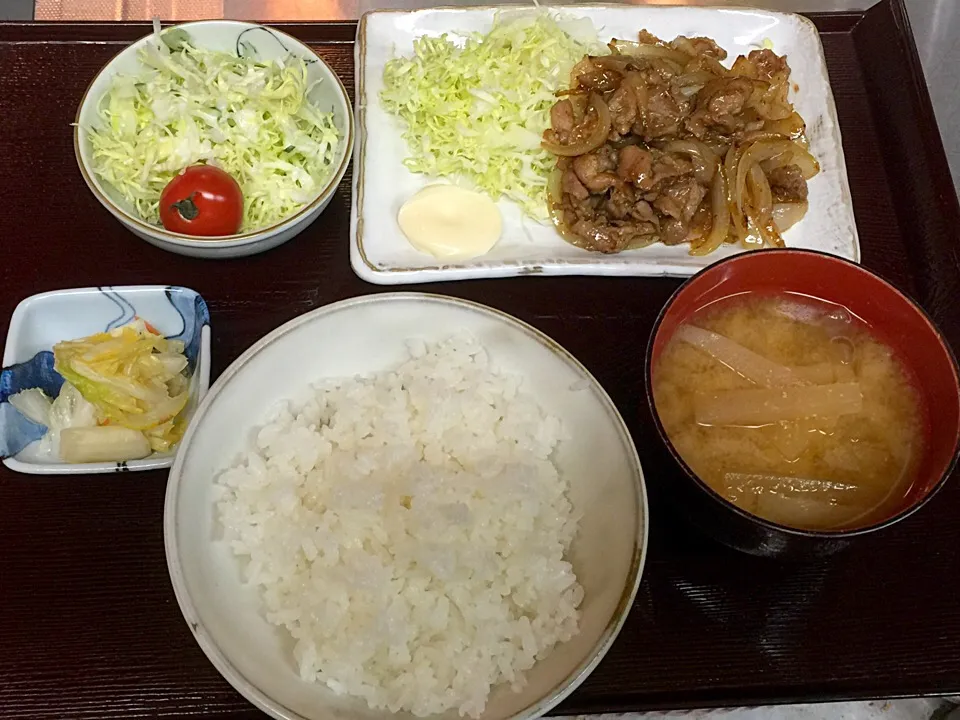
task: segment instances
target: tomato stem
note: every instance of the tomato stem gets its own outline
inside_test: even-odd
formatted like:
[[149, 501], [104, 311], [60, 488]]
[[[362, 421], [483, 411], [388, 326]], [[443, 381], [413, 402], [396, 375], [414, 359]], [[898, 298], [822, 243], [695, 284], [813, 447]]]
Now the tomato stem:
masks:
[[199, 215], [199, 211], [193, 199], [197, 193], [191, 193], [188, 197], [184, 199], [172, 204], [171, 208], [176, 210], [184, 220], [193, 220]]

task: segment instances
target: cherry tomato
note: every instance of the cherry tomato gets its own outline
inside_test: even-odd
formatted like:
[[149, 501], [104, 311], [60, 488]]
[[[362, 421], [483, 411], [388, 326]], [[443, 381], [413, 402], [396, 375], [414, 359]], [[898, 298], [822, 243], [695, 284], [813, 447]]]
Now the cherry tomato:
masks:
[[205, 165], [194, 165], [183, 170], [168, 183], [161, 194], [159, 211], [162, 224], [169, 231], [196, 236], [223, 236], [237, 233], [241, 224], [243, 213], [243, 196], [239, 185], [233, 177], [216, 167]]

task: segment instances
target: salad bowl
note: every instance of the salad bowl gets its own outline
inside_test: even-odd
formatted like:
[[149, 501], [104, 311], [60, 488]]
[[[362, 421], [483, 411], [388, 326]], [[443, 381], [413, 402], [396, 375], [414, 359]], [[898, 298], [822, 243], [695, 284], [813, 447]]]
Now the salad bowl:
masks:
[[45, 452], [39, 441], [47, 431], [45, 427], [26, 420], [9, 402], [9, 397], [27, 388], [39, 387], [52, 397], [57, 394], [64, 379], [53, 369], [52, 347], [57, 343], [111, 330], [139, 318], [149, 323], [167, 338], [182, 341], [190, 376], [188, 402], [181, 415], [189, 421], [209, 386], [210, 364], [210, 319], [205, 300], [193, 290], [177, 286], [128, 286], [124, 287], [99, 287], [53, 291], [31, 296], [20, 302], [11, 316], [0, 372], [0, 455], [8, 469], [29, 474], [84, 474], [163, 469], [172, 465], [178, 445], [168, 452], [152, 454], [143, 459], [120, 462], [65, 463]]
[[[234, 258], [263, 252], [288, 241], [309, 226], [326, 208], [345, 173], [353, 151], [354, 133], [353, 109], [345, 88], [336, 74], [313, 49], [283, 32], [257, 24], [224, 20], [211, 20], [186, 23], [147, 35], [122, 50], [97, 75], [86, 90], [78, 110], [74, 127], [74, 148], [77, 162], [84, 181], [97, 200], [118, 220], [138, 237], [157, 247], [182, 255], [209, 258]], [[173, 232], [142, 219], [133, 206], [117, 190], [94, 172], [93, 150], [89, 130], [103, 122], [101, 111], [114, 78], [120, 75], [135, 75], [144, 69], [137, 53], [150, 43], [163, 42], [162, 36], [178, 31], [184, 33], [196, 47], [264, 61], [279, 60], [292, 55], [304, 59], [307, 69], [308, 97], [320, 112], [331, 113], [340, 139], [333, 153], [330, 174], [325, 184], [295, 212], [273, 225], [228, 236], [205, 238]], [[218, 132], [229, 126], [222, 119], [216, 127]]]

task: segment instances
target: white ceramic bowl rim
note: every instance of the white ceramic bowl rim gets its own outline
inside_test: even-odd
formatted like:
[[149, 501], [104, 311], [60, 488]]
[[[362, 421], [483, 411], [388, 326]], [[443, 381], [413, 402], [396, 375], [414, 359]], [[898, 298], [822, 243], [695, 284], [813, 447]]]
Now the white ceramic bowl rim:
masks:
[[[361, 304], [399, 300], [420, 299], [453, 304], [493, 315], [541, 342], [574, 366], [595, 387], [617, 425], [638, 479], [638, 532], [634, 545], [634, 553], [623, 591], [608, 623], [590, 654], [571, 672], [536, 702], [514, 715], [512, 720], [528, 720], [545, 714], [576, 690], [603, 659], [622, 629], [637, 594], [647, 554], [649, 525], [647, 495], [638, 453], [623, 417], [606, 391], [589, 370], [564, 348], [540, 330], [500, 310], [464, 299], [430, 293], [395, 292], [360, 296], [339, 301], [314, 309], [289, 321], [258, 340], [230, 365], [216, 381], [197, 408], [180, 445], [182, 450], [188, 447], [210, 407], [229, 386], [231, 382], [258, 353], [285, 335], [318, 317]], [[243, 675], [223, 653], [204, 627], [188, 590], [180, 562], [176, 517], [181, 474], [187, 452], [178, 452], [169, 475], [164, 504], [164, 544], [168, 570], [179, 606], [198, 643], [212, 664], [235, 689], [261, 710], [279, 720], [311, 720], [289, 709], [262, 691]]]
[[84, 161], [80, 148], [80, 134], [83, 130], [80, 125], [81, 111], [91, 98], [90, 91], [101, 76], [108, 72], [119, 56], [133, 47], [140, 45], [153, 36], [152, 32], [138, 39], [115, 54], [98, 72], [89, 83], [78, 106], [74, 127], [74, 145], [75, 155], [82, 177], [91, 191], [104, 206], [112, 209], [143, 230], [161, 235], [166, 242], [185, 247], [239, 247], [261, 241], [265, 235], [271, 235], [294, 224], [334, 192], [341, 181], [353, 154], [354, 134], [353, 107], [342, 81], [338, 75], [311, 46], [272, 26], [235, 20], [200, 20], [165, 26], [163, 32], [176, 28], [187, 30], [193, 26], [214, 24], [244, 27], [249, 29], [264, 28], [270, 32], [306, 49], [314, 60], [321, 64], [335, 81], [346, 110], [344, 121], [343, 158], [327, 183], [313, 199], [291, 215], [272, 225], [233, 235], [209, 239], [172, 232], [159, 225], [152, 225], [120, 206], [101, 190], [99, 182]]

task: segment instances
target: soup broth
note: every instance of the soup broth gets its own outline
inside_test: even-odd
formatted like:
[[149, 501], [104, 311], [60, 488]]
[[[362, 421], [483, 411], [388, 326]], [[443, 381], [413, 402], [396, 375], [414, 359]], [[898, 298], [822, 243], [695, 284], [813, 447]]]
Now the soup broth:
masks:
[[845, 308], [803, 296], [751, 294], [730, 298], [705, 308], [680, 327], [662, 352], [651, 376], [656, 409], [666, 432], [681, 457], [700, 478], [721, 495], [744, 510], [780, 524], [807, 530], [842, 530], [871, 525], [895, 513], [915, 481], [923, 448], [923, 407], [906, 371], [891, 349], [874, 336], [868, 327]]

